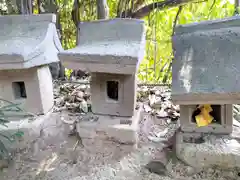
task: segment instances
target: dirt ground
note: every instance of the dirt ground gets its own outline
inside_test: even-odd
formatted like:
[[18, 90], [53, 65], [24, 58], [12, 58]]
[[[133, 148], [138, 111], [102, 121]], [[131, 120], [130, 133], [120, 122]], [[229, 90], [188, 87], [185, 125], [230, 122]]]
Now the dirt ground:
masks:
[[[140, 140], [139, 144], [135, 147], [128, 145], [119, 144], [103, 138], [100, 133], [98, 139], [83, 139], [84, 147], [78, 146], [74, 152], [73, 149], [76, 139], [68, 136], [69, 130], [69, 125], [63, 123], [62, 119], [70, 119], [79, 118], [76, 116], [71, 116], [67, 113], [54, 113], [50, 115], [49, 120], [50, 124], [41, 130], [41, 136], [29, 144], [27, 148], [22, 149], [15, 153], [13, 163], [7, 168], [0, 172], [0, 179], [3, 180], [96, 180], [153, 180], [164, 180], [177, 179], [175, 180], [200, 179], [204, 180], [211, 179], [240, 179], [235, 172], [228, 172], [224, 173], [216, 169], [208, 169], [207, 171], [201, 172], [195, 175], [188, 175], [193, 169], [183, 165], [179, 162], [174, 164], [168, 163], [166, 175], [159, 175], [154, 173], [150, 173], [145, 166], [151, 161], [158, 160], [162, 162], [166, 161], [165, 155], [162, 151], [163, 143], [156, 143], [149, 141], [147, 137], [151, 132], [164, 130], [166, 120], [157, 119], [153, 118], [149, 115], [145, 115], [140, 124], [139, 138]], [[168, 137], [174, 132], [175, 124], [168, 125], [169, 129]], [[157, 167], [161, 172], [161, 164]]]

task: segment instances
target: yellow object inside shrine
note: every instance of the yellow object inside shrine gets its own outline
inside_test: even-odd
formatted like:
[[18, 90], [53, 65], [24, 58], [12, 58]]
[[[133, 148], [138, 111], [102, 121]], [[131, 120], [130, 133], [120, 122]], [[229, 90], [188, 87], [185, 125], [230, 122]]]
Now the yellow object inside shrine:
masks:
[[199, 128], [200, 127], [206, 126], [210, 124], [211, 124], [214, 118], [209, 114], [209, 113], [213, 111], [212, 107], [210, 106], [212, 105], [206, 104], [204, 105], [199, 105], [198, 107], [200, 110], [201, 111], [199, 115], [195, 116], [196, 122]]

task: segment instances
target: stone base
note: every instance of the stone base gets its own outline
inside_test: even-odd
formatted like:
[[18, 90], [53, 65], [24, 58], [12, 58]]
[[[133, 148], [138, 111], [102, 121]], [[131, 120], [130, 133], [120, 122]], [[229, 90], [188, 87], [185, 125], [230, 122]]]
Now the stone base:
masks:
[[109, 138], [120, 143], [127, 144], [136, 144], [138, 141], [138, 134], [139, 122], [141, 118], [142, 106], [137, 110], [135, 110], [134, 116], [130, 118], [126, 117], [107, 116], [101, 115], [96, 115], [99, 119], [95, 121], [80, 121], [77, 126], [77, 130], [81, 138], [101, 138], [103, 135], [103, 138]]
[[0, 125], [0, 133], [8, 137], [9, 137], [19, 131], [24, 133], [22, 137], [17, 138], [14, 142], [10, 143], [8, 139], [4, 138], [1, 138], [1, 140], [5, 145], [7, 149], [11, 152], [11, 151], [20, 150], [25, 148], [32, 144], [36, 139], [41, 138], [41, 130], [50, 126], [56, 126], [57, 118], [56, 119], [49, 119], [52, 113], [51, 111], [46, 114], [42, 116], [33, 117], [20, 119], [12, 121], [11, 122], [7, 124], [8, 128], [2, 127]]
[[220, 167], [224, 169], [235, 168], [240, 168], [240, 144], [237, 140], [237, 138], [233, 138], [233, 136], [222, 135], [207, 135], [203, 137], [204, 141], [203, 143], [194, 143], [186, 142], [187, 139], [188, 141], [191, 137], [198, 138], [202, 136], [198, 133], [186, 133], [178, 132], [176, 140], [176, 151], [178, 158], [182, 160], [189, 165], [193, 167], [200, 168], [207, 168], [212, 166], [216, 166]]

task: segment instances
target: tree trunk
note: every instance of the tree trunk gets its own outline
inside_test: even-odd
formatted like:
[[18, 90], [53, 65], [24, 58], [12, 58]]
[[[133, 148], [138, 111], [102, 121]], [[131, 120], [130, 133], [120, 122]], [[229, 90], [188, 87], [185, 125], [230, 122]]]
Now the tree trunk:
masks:
[[109, 8], [107, 4], [107, 0], [97, 0], [97, 15], [98, 19], [108, 19], [109, 15]]
[[235, 10], [234, 15], [235, 15], [239, 14], [238, 7], [239, 9], [240, 0], [235, 0]]
[[32, 14], [32, 1], [30, 0], [21, 0], [19, 1], [20, 0], [16, 1], [16, 4], [18, 9], [21, 15], [22, 14]]
[[[74, 0], [74, 1], [71, 14], [72, 15], [72, 19], [75, 25], [77, 30], [76, 31], [76, 44], [77, 46], [79, 42], [77, 41], [79, 41], [78, 36], [79, 31], [78, 27], [79, 28], [78, 26], [80, 21], [80, 11], [79, 13], [80, 4], [79, 0]], [[86, 76], [86, 72], [85, 72], [81, 70], [77, 70], [73, 69], [73, 71], [70, 76], [71, 79], [73, 77], [77, 78], [75, 77], [81, 78], [85, 76]]]

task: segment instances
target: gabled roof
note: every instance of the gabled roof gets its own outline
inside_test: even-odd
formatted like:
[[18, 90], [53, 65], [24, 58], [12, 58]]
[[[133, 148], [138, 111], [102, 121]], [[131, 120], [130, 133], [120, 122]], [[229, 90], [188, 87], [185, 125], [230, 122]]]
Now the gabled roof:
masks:
[[0, 33], [0, 69], [18, 69], [34, 67], [59, 61], [57, 54], [62, 48], [61, 44], [58, 37], [56, 27], [55, 25], [56, 21], [56, 16], [53, 14], [41, 14], [39, 15], [12, 15], [0, 16], [0, 26], [1, 24]]
[[78, 68], [83, 70], [87, 70], [92, 72], [121, 73], [133, 74], [136, 70], [136, 67], [143, 58], [144, 54], [145, 42], [145, 38], [144, 21], [135, 19], [124, 19], [118, 18], [116, 19], [100, 20], [88, 22], [83, 22], [79, 24], [79, 29], [78, 44], [76, 48], [70, 49], [59, 53], [59, 58], [63, 63], [65, 67], [74, 68]]
[[172, 66], [172, 100], [179, 104], [184, 104], [215, 103], [231, 104], [240, 102], [240, 22], [240, 16], [217, 20], [178, 26], [175, 34], [173, 38], [174, 58]]

